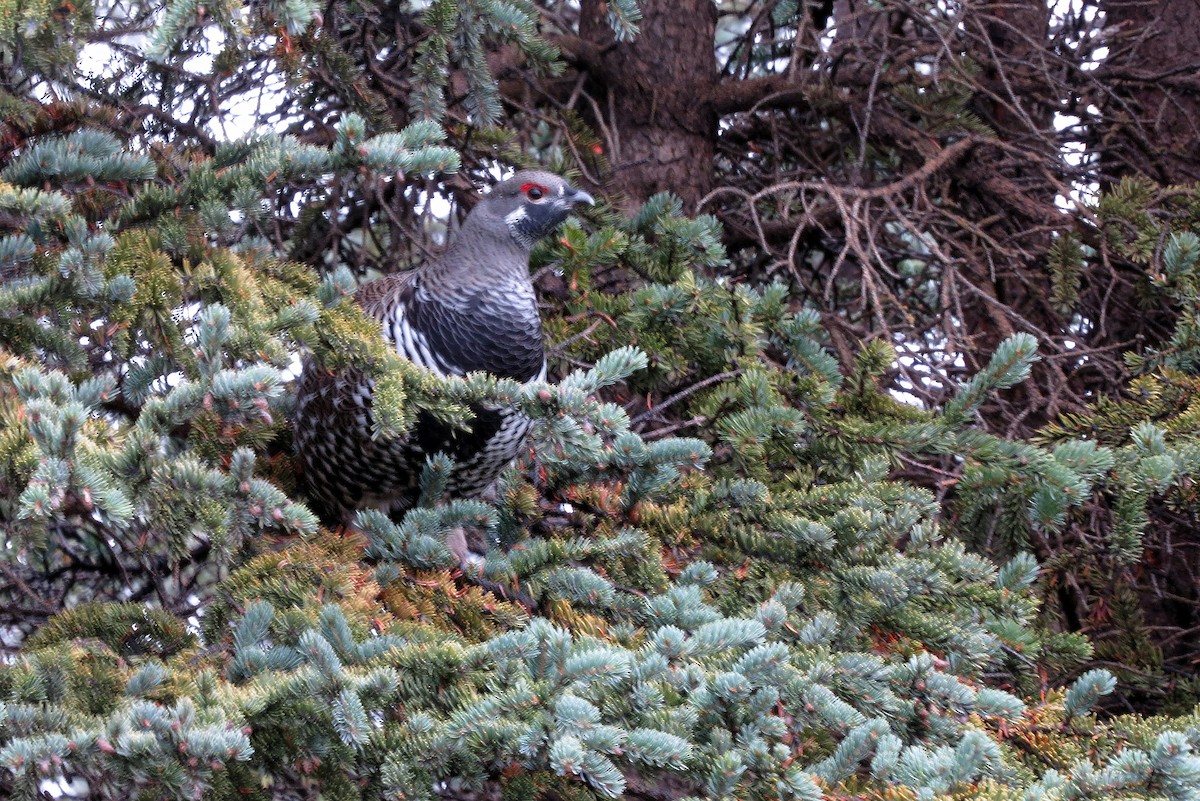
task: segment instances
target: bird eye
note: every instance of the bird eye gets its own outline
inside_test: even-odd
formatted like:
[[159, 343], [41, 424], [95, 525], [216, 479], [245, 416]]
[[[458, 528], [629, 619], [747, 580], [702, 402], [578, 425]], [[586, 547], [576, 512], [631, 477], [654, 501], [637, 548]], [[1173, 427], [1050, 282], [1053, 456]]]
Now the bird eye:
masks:
[[546, 189], [540, 185], [536, 184], [526, 184], [522, 186], [522, 190], [530, 200], [540, 200], [546, 193]]

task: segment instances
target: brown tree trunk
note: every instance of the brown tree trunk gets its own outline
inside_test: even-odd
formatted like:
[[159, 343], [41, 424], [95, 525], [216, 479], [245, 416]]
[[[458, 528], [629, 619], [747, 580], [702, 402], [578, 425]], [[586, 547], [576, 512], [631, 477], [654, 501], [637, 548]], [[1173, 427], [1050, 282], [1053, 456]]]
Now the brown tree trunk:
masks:
[[1105, 126], [1117, 128], [1105, 139], [1102, 161], [1106, 179], [1112, 181], [1134, 173], [1142, 173], [1164, 184], [1200, 182], [1200, 4], [1193, 0], [1107, 0], [1102, 4], [1108, 28], [1120, 31], [1102, 71], [1104, 81], [1115, 87], [1102, 118]]
[[596, 103], [594, 125], [606, 140], [606, 150], [612, 169], [606, 190], [622, 194], [625, 207], [634, 208], [656, 192], [670, 191], [680, 197], [690, 211], [713, 185], [717, 114], [710, 99], [718, 77], [714, 49], [717, 10], [712, 0], [685, 0], [642, 3], [644, 18], [639, 25], [641, 33], [632, 42], [616, 42], [607, 19], [607, 8], [603, 0], [583, 0], [579, 36], [593, 47], [588, 88]]

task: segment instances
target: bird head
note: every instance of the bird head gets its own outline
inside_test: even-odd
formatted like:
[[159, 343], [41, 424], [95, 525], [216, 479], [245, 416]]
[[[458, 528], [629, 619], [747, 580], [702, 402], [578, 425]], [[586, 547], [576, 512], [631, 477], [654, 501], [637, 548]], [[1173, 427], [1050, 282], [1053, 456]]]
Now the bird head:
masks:
[[572, 186], [562, 178], [550, 172], [528, 170], [519, 172], [512, 177], [496, 185], [473, 211], [471, 216], [481, 214], [502, 220], [513, 239], [526, 249], [531, 249], [536, 242], [549, 234], [566, 219], [576, 204], [594, 204], [594, 198], [588, 193]]

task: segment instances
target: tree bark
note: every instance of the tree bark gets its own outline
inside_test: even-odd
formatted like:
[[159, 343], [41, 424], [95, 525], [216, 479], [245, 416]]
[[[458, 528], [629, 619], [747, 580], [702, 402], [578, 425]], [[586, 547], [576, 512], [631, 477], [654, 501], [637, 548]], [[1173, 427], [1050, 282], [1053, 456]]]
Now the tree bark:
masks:
[[1107, 0], [1101, 5], [1107, 17], [1107, 27], [1120, 31], [1101, 73], [1114, 89], [1102, 116], [1106, 128], [1115, 124], [1115, 130], [1106, 139], [1102, 160], [1107, 183], [1140, 172], [1164, 184], [1200, 182], [1200, 34], [1200, 5], [1194, 0]]
[[579, 33], [595, 57], [589, 65], [588, 89], [595, 101], [592, 122], [605, 138], [607, 155], [612, 168], [605, 190], [620, 193], [625, 209], [635, 208], [653, 194], [668, 190], [679, 196], [690, 211], [713, 185], [717, 113], [711, 99], [718, 78], [714, 50], [717, 10], [711, 0], [644, 3], [640, 35], [630, 42], [615, 42], [604, 0], [583, 0]]

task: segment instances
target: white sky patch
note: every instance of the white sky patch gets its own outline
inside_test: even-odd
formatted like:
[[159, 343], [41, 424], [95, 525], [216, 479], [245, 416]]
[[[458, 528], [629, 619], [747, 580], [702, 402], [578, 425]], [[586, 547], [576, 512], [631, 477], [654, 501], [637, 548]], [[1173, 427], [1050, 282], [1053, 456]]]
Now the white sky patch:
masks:
[[[895, 400], [926, 410], [929, 405], [919, 393], [941, 394], [953, 383], [947, 376], [946, 369], [950, 367], [960, 371], [965, 369], [965, 360], [962, 354], [945, 351], [947, 339], [911, 342], [904, 334], [895, 334], [891, 342], [897, 353], [897, 359], [893, 364], [904, 371], [896, 377], [895, 387], [889, 391]], [[941, 359], [943, 365], [934, 366], [928, 363], [930, 356]]]

